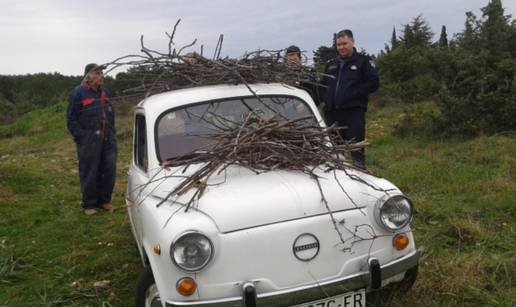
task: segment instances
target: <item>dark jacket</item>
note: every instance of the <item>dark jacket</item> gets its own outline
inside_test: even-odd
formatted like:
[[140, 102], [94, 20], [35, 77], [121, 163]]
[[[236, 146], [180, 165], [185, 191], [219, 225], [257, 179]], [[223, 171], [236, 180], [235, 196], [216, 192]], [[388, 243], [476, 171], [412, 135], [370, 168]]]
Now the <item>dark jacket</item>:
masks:
[[72, 90], [69, 97], [69, 103], [67, 111], [67, 127], [76, 142], [80, 142], [81, 139], [89, 134], [94, 133], [100, 136], [104, 139], [110, 138], [114, 138], [116, 133], [115, 128], [115, 122], [114, 113], [111, 104], [111, 99], [109, 94], [105, 89], [100, 88], [96, 91], [90, 88], [87, 83], [83, 83]]
[[310, 73], [309, 80], [305, 80], [297, 83], [296, 87], [304, 90], [308, 92], [315, 103], [317, 105], [319, 105], [321, 100], [321, 90], [320, 83], [315, 76], [316, 74], [315, 70], [310, 70]]
[[332, 60], [326, 66], [324, 73], [335, 77], [324, 76], [322, 83], [326, 86], [321, 96], [326, 105], [327, 110], [354, 108], [359, 107], [367, 110], [368, 99], [368, 95], [376, 91], [379, 87], [379, 78], [376, 69], [371, 65], [369, 57], [357, 53], [355, 48], [352, 55], [348, 59], [339, 58]]

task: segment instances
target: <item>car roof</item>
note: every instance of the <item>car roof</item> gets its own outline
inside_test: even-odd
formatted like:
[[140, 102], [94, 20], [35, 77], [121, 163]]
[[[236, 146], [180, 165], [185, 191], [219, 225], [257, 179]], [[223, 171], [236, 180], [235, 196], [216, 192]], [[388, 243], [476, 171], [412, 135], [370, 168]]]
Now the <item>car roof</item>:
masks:
[[295, 96], [313, 104], [311, 98], [306, 91], [294, 87], [289, 85], [278, 83], [271, 83], [269, 84], [249, 84], [249, 88], [246, 84], [230, 85], [219, 85], [196, 87], [171, 91], [158, 94], [148, 97], [142, 101], [137, 105], [137, 109], [143, 109], [147, 117], [154, 119], [166, 110], [185, 105], [197, 103], [205, 101], [215, 100], [234, 97], [239, 97], [254, 96], [250, 89], [258, 96], [273, 95], [280, 95]]

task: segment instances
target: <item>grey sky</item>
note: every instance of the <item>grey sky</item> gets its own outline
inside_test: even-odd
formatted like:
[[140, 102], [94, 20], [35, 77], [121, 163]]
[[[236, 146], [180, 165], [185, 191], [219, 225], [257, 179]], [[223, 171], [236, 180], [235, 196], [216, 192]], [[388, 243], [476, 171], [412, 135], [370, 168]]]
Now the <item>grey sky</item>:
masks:
[[[347, 0], [315, 1], [311, 0], [249, 1], [223, 0], [152, 0], [148, 1], [120, 0], [67, 1], [63, 0], [0, 0], [0, 41], [1, 47], [0, 74], [20, 74], [42, 72], [58, 72], [68, 75], [80, 75], [87, 62], [108, 62], [122, 55], [139, 53], [139, 38], [142, 33], [149, 47], [165, 51], [168, 41], [163, 32], [169, 32], [178, 18], [182, 19], [176, 35], [176, 45], [181, 46], [197, 38], [199, 43], [191, 51], [198, 50], [203, 43], [208, 54], [212, 53], [220, 33], [225, 34], [222, 55], [239, 56], [245, 52], [258, 49], [281, 49], [295, 43], [310, 56], [318, 46], [331, 44], [332, 33], [347, 27], [354, 31], [357, 47], [366, 49], [369, 53], [377, 53], [390, 38], [394, 25], [401, 34], [401, 25], [407, 23], [421, 12], [438, 37], [442, 24], [447, 26], [449, 37], [463, 29], [466, 11], [472, 11], [480, 15], [479, 9], [487, 4], [489, 0]], [[507, 13], [516, 15], [516, 0], [502, 0]]]

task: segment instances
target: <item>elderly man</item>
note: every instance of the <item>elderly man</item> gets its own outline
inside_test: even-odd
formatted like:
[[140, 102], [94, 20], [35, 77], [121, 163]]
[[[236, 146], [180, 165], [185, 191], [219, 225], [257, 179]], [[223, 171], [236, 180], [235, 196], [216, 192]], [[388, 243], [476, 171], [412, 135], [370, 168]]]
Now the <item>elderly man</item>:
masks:
[[[338, 57], [328, 63], [325, 69], [325, 74], [330, 75], [323, 79], [323, 84], [327, 86], [322, 96], [326, 105], [324, 109], [326, 125], [333, 125], [336, 121], [340, 127], [346, 127], [338, 131], [343, 139], [350, 142], [359, 142], [365, 140], [365, 114], [367, 110], [368, 100], [368, 95], [376, 91], [379, 87], [379, 78], [376, 70], [371, 64], [371, 60], [366, 56], [359, 54], [354, 46], [355, 42], [351, 30], [343, 30], [338, 33], [336, 39], [336, 44], [338, 53]], [[351, 155], [355, 165], [365, 169], [365, 154], [364, 150], [353, 151]]]
[[109, 93], [103, 88], [104, 78], [102, 70], [105, 67], [92, 63], [85, 66], [83, 83], [76, 87], [70, 94], [67, 112], [67, 126], [76, 144], [79, 163], [79, 170], [82, 198], [82, 206], [86, 215], [94, 215], [99, 208], [112, 212], [113, 208], [110, 203], [115, 181], [117, 148], [114, 113], [111, 104]]

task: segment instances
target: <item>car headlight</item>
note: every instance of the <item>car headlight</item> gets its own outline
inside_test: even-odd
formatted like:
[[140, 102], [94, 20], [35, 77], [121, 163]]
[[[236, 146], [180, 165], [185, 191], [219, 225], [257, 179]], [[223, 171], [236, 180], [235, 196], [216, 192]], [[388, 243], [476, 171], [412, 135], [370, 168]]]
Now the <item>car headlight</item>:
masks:
[[410, 223], [412, 219], [413, 215], [413, 208], [412, 204], [409, 199], [401, 195], [397, 195], [388, 198], [387, 200], [379, 204], [377, 212], [377, 217], [380, 223], [389, 230], [393, 231], [401, 229]]
[[197, 232], [188, 232], [183, 234], [172, 243], [170, 251], [171, 257], [173, 261], [179, 268], [189, 272], [198, 271], [205, 267], [208, 264], [212, 257], [213, 251], [213, 246], [211, 241], [204, 235]]

